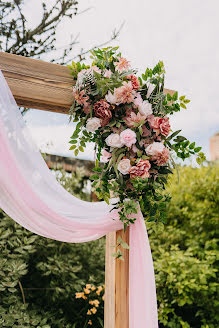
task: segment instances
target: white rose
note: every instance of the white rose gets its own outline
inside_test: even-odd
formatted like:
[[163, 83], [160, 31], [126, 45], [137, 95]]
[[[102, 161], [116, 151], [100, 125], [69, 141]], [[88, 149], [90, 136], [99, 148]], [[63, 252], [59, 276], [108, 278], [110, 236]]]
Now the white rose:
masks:
[[130, 161], [129, 159], [123, 159], [119, 162], [118, 166], [118, 170], [124, 175], [129, 173], [129, 169], [131, 168]]
[[138, 109], [140, 113], [141, 114], [147, 117], [148, 116], [152, 114], [153, 113], [152, 109], [152, 105], [146, 100], [144, 100], [140, 105], [139, 103]]
[[95, 132], [101, 125], [101, 120], [99, 118], [93, 117], [95, 118], [89, 118], [87, 121], [86, 127], [87, 131], [91, 132]]
[[106, 94], [105, 98], [107, 102], [109, 102], [111, 104], [116, 104], [116, 98], [109, 90], [108, 94]]
[[146, 149], [146, 151], [147, 155], [151, 156], [155, 156], [160, 153], [162, 153], [165, 148], [165, 147], [162, 142], [153, 142], [153, 143], [149, 145]]
[[105, 140], [106, 144], [110, 147], [117, 148], [121, 148], [123, 145], [123, 143], [121, 142], [119, 134], [113, 133], [109, 135]]

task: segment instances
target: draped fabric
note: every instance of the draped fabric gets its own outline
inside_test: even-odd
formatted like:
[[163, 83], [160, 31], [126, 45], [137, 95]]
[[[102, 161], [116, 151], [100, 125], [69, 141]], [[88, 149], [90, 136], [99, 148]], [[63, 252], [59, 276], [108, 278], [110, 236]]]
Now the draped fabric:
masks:
[[[60, 185], [50, 171], [33, 141], [3, 75], [0, 70], [0, 207], [14, 220], [27, 229], [38, 235], [61, 241], [75, 243], [85, 242], [97, 239], [105, 235], [109, 232], [119, 230], [123, 228], [116, 210], [110, 211], [113, 205], [108, 205], [104, 202], [92, 203], [80, 200], [69, 193]], [[130, 226], [130, 276], [129, 287], [130, 293], [129, 312], [130, 328], [158, 328], [155, 282], [152, 258], [145, 225], [140, 210], [135, 223]]]

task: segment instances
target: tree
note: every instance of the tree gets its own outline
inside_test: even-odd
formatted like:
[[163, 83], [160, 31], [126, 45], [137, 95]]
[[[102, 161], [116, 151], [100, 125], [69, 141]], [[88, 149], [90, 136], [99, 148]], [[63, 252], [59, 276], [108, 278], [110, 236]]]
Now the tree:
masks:
[[[62, 50], [62, 54], [56, 58], [54, 57], [57, 49], [56, 42], [56, 32], [64, 18], [74, 19], [73, 17], [80, 14], [89, 9], [89, 8], [81, 12], [78, 11], [79, 2], [75, 0], [52, 0], [49, 7], [46, 3], [46, 1], [42, 1], [42, 18], [34, 28], [30, 28], [30, 24], [28, 24], [28, 19], [25, 15], [24, 10], [27, 0], [2, 0], [0, 3], [0, 51], [3, 51], [28, 57], [40, 58], [45, 53], [52, 53], [52, 61], [62, 64], [64, 64], [77, 56], [72, 51], [75, 44], [78, 43], [78, 35], [72, 38], [71, 42]], [[114, 30], [111, 38], [101, 45], [93, 45], [96, 46], [101, 46], [117, 38], [120, 30]], [[82, 52], [78, 55], [81, 60], [88, 50], [82, 50]]]

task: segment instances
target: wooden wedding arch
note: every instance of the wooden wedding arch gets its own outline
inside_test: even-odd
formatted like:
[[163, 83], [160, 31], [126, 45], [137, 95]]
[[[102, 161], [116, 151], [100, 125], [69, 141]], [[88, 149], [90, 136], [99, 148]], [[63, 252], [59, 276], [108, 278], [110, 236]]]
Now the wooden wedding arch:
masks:
[[[39, 60], [28, 58], [7, 53], [0, 52], [0, 68], [4, 75], [16, 101], [19, 106], [38, 109], [42, 110], [67, 114], [72, 102], [72, 78], [67, 67], [61, 65], [49, 63]], [[105, 294], [104, 319], [104, 328], [129, 328], [129, 250], [123, 250], [124, 256], [124, 261], [116, 260], [111, 256], [112, 252], [112, 246], [116, 244], [116, 240], [120, 236], [129, 244], [129, 233], [127, 228], [126, 234], [122, 231], [112, 232], [106, 236], [105, 276], [106, 289]], [[174, 94], [172, 90], [165, 89], [166, 93]]]

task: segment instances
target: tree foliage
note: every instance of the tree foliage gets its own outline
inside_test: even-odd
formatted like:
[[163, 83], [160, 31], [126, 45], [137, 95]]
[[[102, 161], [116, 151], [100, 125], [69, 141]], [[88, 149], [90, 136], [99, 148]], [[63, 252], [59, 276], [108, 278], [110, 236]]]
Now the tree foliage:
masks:
[[[79, 57], [80, 60], [90, 51], [82, 49], [81, 53], [77, 55], [73, 53], [73, 48], [78, 42], [78, 34], [74, 35], [69, 35], [72, 40], [57, 53], [58, 48], [56, 42], [56, 32], [65, 18], [73, 19], [73, 17], [91, 9], [87, 8], [81, 12], [78, 10], [79, 6], [79, 2], [76, 0], [56, 0], [46, 1], [40, 1], [42, 12], [41, 18], [33, 28], [26, 11], [27, 0], [2, 0], [0, 3], [0, 51], [2, 51], [27, 57], [34, 57], [39, 58], [46, 53], [52, 53], [52, 60], [61, 64], [67, 63], [69, 59]], [[120, 28], [114, 30], [111, 37], [102, 44], [98, 45], [93, 45], [93, 47], [105, 45], [106, 44], [117, 38], [120, 31]]]
[[[159, 313], [159, 328], [217, 328], [218, 317], [217, 284], [216, 278], [217, 260], [218, 255], [217, 244], [216, 225], [218, 221], [219, 195], [219, 184], [217, 176], [218, 169], [215, 165], [196, 169], [188, 167], [179, 168], [180, 180], [178, 184], [176, 171], [169, 183], [169, 190], [173, 196], [168, 209], [168, 218], [166, 226], [147, 223], [155, 267]], [[104, 238], [91, 243], [77, 244], [71, 244], [58, 242], [35, 235], [16, 224], [2, 212], [0, 217], [0, 326], [4, 327], [73, 328], [83, 328], [88, 326], [88, 320], [91, 319], [93, 328], [102, 327], [103, 313], [103, 300], [99, 297], [100, 305], [95, 314], [87, 315], [88, 308], [92, 308], [89, 302], [96, 295], [91, 295], [86, 299], [75, 299], [75, 293], [84, 291], [86, 284], [100, 285], [104, 284]], [[78, 185], [76, 180], [72, 185]], [[77, 180], [77, 176], [72, 177]]]

